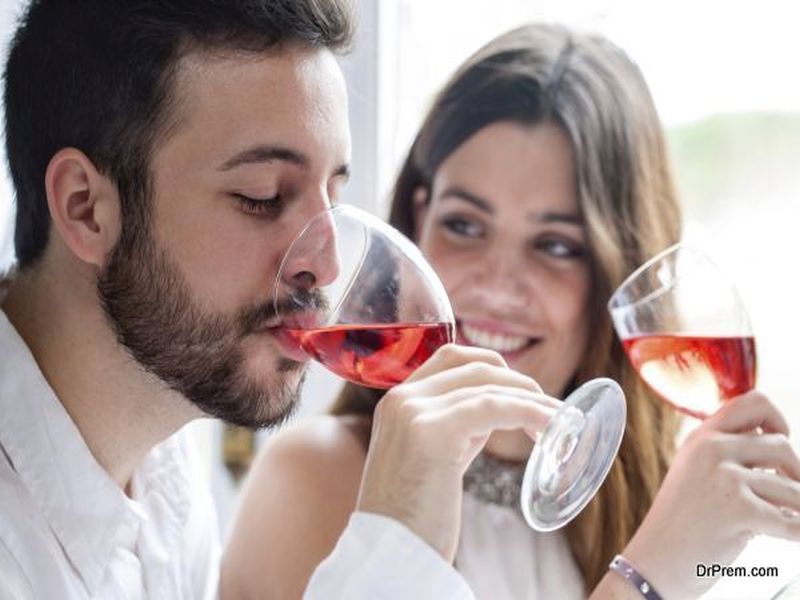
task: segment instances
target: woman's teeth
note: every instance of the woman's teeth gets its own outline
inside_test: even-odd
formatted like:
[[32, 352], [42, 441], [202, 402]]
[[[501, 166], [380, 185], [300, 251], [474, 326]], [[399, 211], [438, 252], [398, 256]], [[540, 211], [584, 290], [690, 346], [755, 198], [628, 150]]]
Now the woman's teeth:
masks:
[[464, 337], [470, 344], [484, 348], [494, 350], [500, 352], [511, 352], [519, 350], [529, 343], [529, 338], [525, 337], [511, 336], [488, 332], [462, 324], [461, 329]]

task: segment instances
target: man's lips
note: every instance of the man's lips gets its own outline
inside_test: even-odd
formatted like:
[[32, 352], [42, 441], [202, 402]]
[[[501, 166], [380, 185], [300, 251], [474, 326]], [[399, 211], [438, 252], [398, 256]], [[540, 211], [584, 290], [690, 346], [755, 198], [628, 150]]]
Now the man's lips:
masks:
[[300, 342], [301, 332], [298, 330], [289, 329], [284, 326], [278, 326], [274, 327], [264, 328], [258, 332], [271, 335], [276, 341], [281, 353], [287, 358], [299, 362], [307, 362], [311, 357], [303, 350]]

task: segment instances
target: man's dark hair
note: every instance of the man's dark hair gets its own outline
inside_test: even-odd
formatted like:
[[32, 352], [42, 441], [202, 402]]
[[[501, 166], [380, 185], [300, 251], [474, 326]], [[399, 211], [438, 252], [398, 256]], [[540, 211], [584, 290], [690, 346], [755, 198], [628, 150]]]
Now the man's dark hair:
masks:
[[116, 182], [120, 193], [123, 219], [143, 224], [150, 187], [149, 159], [154, 143], [168, 129], [173, 112], [171, 87], [179, 58], [191, 49], [228, 49], [260, 53], [290, 40], [338, 51], [345, 50], [351, 42], [353, 23], [348, 0], [32, 0], [21, 20], [11, 45], [5, 75], [6, 148], [11, 175], [16, 189], [16, 217], [15, 248], [20, 269], [30, 267], [40, 258], [47, 244], [50, 225], [44, 183], [46, 168], [53, 155], [64, 147], [77, 147], [92, 160], [96, 168]]

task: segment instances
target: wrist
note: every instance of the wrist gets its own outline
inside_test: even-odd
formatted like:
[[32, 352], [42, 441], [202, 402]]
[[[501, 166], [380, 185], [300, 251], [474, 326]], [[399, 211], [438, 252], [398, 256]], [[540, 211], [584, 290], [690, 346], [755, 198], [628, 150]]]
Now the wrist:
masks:
[[649, 580], [645, 577], [641, 573], [634, 564], [622, 555], [618, 554], [614, 558], [609, 565], [609, 570], [614, 572], [626, 580], [627, 584], [636, 590], [639, 596], [645, 600], [663, 600], [662, 596]]
[[[655, 588], [663, 599], [684, 598], [699, 595], [693, 586], [692, 573], [682, 565], [681, 549], [672, 547], [665, 548], [662, 544], [648, 544], [646, 538], [640, 539], [635, 535], [621, 554], [634, 566], [641, 576], [650, 586]], [[653, 538], [661, 541], [667, 537], [658, 535]]]
[[[355, 511], [374, 514], [389, 518], [403, 525], [431, 547], [446, 561], [452, 564], [455, 554], [460, 526], [460, 514], [456, 509], [446, 510], [448, 503], [444, 502], [423, 504], [417, 503], [411, 498], [406, 498], [405, 502], [396, 502], [390, 497], [380, 497], [360, 496]], [[460, 507], [460, 494], [456, 503], [456, 508]]]

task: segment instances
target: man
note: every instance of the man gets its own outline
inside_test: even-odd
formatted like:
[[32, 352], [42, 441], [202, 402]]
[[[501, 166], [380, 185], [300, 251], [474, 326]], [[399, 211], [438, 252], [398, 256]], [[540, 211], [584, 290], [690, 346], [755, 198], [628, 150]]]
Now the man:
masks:
[[[294, 236], [312, 216], [330, 205], [347, 178], [350, 149], [345, 86], [333, 53], [348, 44], [352, 26], [347, 7], [336, 0], [33, 0], [10, 47], [5, 88], [7, 152], [17, 195], [16, 248], [19, 270], [7, 284], [0, 325], [0, 598], [201, 598], [218, 592], [219, 552], [208, 491], [196, 488], [180, 427], [198, 417], [211, 416], [254, 428], [279, 424], [294, 407], [304, 370], [277, 341], [281, 326], [270, 295], [280, 260]], [[493, 428], [541, 428], [552, 411], [532, 380], [509, 371], [494, 353], [449, 347], [383, 402], [358, 509], [335, 551], [312, 579], [307, 597], [471, 597], [471, 593], [450, 565], [457, 539], [461, 473]], [[315, 265], [313, 276], [323, 280], [330, 265]]]

